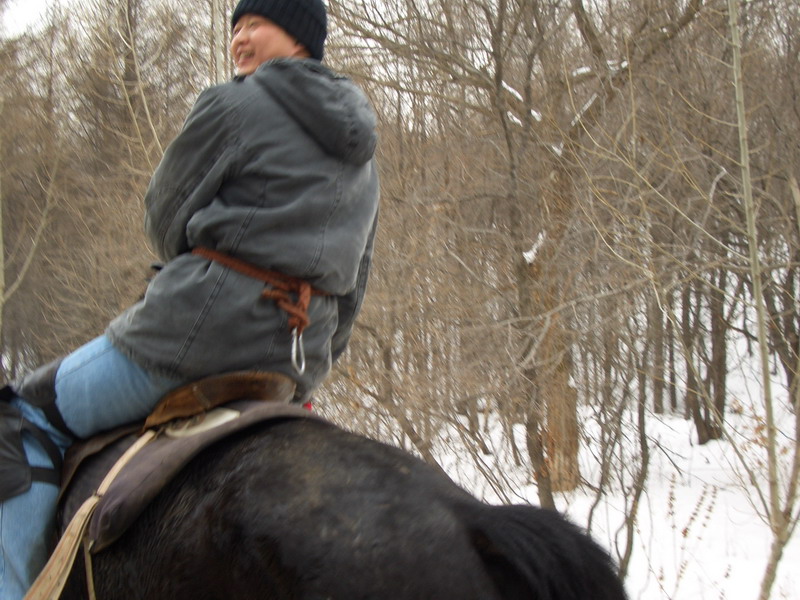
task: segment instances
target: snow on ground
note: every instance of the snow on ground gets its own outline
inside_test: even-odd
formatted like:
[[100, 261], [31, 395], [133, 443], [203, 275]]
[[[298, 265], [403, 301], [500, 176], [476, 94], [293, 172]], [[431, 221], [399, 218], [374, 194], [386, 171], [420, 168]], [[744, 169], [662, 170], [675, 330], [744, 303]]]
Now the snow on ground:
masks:
[[[652, 425], [656, 430], [652, 434], [668, 452], [654, 452], [652, 468], [637, 526], [636, 543], [626, 586], [631, 597], [646, 600], [687, 598], [700, 599], [753, 600], [758, 598], [760, 586], [771, 544], [769, 526], [762, 520], [750, 499], [752, 495], [733, 466], [730, 444], [717, 441], [701, 446], [694, 444], [692, 422], [673, 418]], [[784, 554], [771, 598], [800, 599], [800, 578], [796, 569], [800, 562], [800, 540], [795, 534]], [[618, 526], [621, 498], [612, 496], [605, 501], [602, 513], [605, 518], [596, 520], [593, 532], [599, 541], [608, 547], [614, 546], [614, 528]], [[563, 501], [568, 505], [568, 514], [579, 523], [588, 512], [589, 496], [577, 494]]]
[[[693, 423], [678, 417], [649, 415], [647, 424], [651, 455], [650, 471], [637, 522], [632, 559], [626, 584], [631, 599], [644, 600], [680, 599], [757, 600], [771, 543], [771, 532], [754, 506], [752, 488], [746, 486], [730, 442], [716, 441], [697, 446]], [[538, 502], [535, 484], [531, 482], [525, 466], [515, 467], [503, 430], [490, 419], [485, 425], [484, 441], [492, 448], [492, 454], [478, 456], [458, 448], [464, 430], [457, 427], [440, 454], [442, 464], [454, 480], [488, 502]], [[626, 505], [626, 495], [616, 486], [594, 506], [591, 531], [596, 540], [614, 553], [625, 545], [625, 532], [620, 530]], [[785, 550], [771, 596], [773, 600], [800, 600], [800, 533], [796, 532]], [[596, 497], [589, 488], [557, 498], [558, 509], [586, 528]], [[582, 449], [581, 466], [583, 476], [591, 481], [596, 465], [591, 441]], [[741, 415], [738, 428], [749, 434], [758, 424]], [[760, 448], [741, 444], [750, 461], [758, 461]], [[524, 432], [519, 425], [515, 433], [520, 450], [525, 453]], [[588, 414], [582, 425], [590, 441], [594, 426]], [[627, 445], [636, 443], [632, 432]]]

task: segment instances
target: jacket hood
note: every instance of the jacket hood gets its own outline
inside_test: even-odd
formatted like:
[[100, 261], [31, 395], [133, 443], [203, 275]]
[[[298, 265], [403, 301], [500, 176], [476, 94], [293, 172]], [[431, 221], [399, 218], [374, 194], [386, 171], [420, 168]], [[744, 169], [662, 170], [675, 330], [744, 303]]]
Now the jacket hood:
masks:
[[365, 94], [347, 78], [336, 74], [315, 60], [291, 59], [277, 59], [265, 63], [251, 77], [307, 131], [327, 153], [355, 165], [364, 164], [372, 158], [377, 147], [376, 117]]

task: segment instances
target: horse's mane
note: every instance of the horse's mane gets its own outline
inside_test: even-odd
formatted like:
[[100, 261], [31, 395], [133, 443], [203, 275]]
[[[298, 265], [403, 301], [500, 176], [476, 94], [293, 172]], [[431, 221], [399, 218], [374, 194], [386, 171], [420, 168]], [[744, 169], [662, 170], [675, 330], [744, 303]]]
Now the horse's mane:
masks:
[[503, 599], [571, 599], [618, 600], [625, 597], [624, 588], [614, 574], [616, 570], [608, 554], [578, 528], [554, 511], [524, 505], [492, 506], [476, 503], [460, 503], [453, 508], [467, 528], [474, 547], [480, 555]]

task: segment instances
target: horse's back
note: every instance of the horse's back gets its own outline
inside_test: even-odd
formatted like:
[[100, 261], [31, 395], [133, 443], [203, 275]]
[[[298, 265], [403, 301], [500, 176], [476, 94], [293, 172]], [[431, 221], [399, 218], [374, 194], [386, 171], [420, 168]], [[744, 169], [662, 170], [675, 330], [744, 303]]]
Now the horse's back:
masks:
[[[489, 507], [478, 502], [431, 467], [401, 451], [322, 423], [308, 420], [289, 420], [254, 428], [203, 452], [160, 494], [135, 525], [117, 543], [94, 557], [95, 580], [99, 598], [197, 600], [210, 599], [411, 599], [580, 598], [570, 593], [572, 573], [557, 578], [565, 591], [553, 596], [552, 569], [559, 569], [559, 553], [579, 552], [578, 562], [596, 561], [613, 578], [605, 555], [557, 516], [531, 507]], [[565, 535], [565, 540], [551, 539], [558, 553], [549, 552], [547, 539]], [[609, 591], [608, 595], [597, 593], [592, 598], [623, 598]], [[71, 595], [82, 587], [73, 580]]]

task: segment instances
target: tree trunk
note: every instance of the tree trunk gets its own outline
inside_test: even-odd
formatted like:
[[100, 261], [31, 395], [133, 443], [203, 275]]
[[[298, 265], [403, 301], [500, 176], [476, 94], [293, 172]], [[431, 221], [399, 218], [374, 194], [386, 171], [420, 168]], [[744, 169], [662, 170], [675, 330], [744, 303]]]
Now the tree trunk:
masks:
[[552, 491], [573, 491], [580, 483], [580, 472], [578, 464], [579, 441], [577, 411], [577, 392], [570, 382], [572, 365], [568, 335], [558, 308], [564, 296], [564, 281], [552, 274], [558, 270], [554, 263], [558, 249], [563, 241], [570, 212], [574, 203], [572, 177], [565, 163], [556, 163], [551, 175], [552, 186], [542, 192], [551, 219], [544, 243], [533, 263], [526, 270], [531, 294], [532, 314], [545, 316], [535, 355], [536, 368], [530, 371], [538, 402], [546, 411], [545, 420], [528, 429], [529, 433], [536, 433], [542, 437], [528, 444], [537, 448], [543, 446], [547, 467], [542, 474], [547, 474]]
[[665, 374], [664, 363], [665, 358], [664, 347], [664, 317], [658, 303], [654, 297], [648, 300], [649, 307], [648, 314], [648, 326], [654, 350], [653, 360], [650, 364], [649, 368], [650, 372], [650, 379], [653, 391], [653, 409], [656, 414], [664, 414], [664, 408]]
[[721, 439], [723, 435], [723, 425], [725, 411], [727, 390], [727, 325], [725, 317], [725, 296], [727, 279], [725, 270], [719, 270], [716, 286], [712, 286], [710, 293], [711, 345], [711, 361], [708, 367], [709, 373], [708, 377], [712, 396], [707, 400], [710, 402], [708, 420], [709, 439], [713, 440]]

